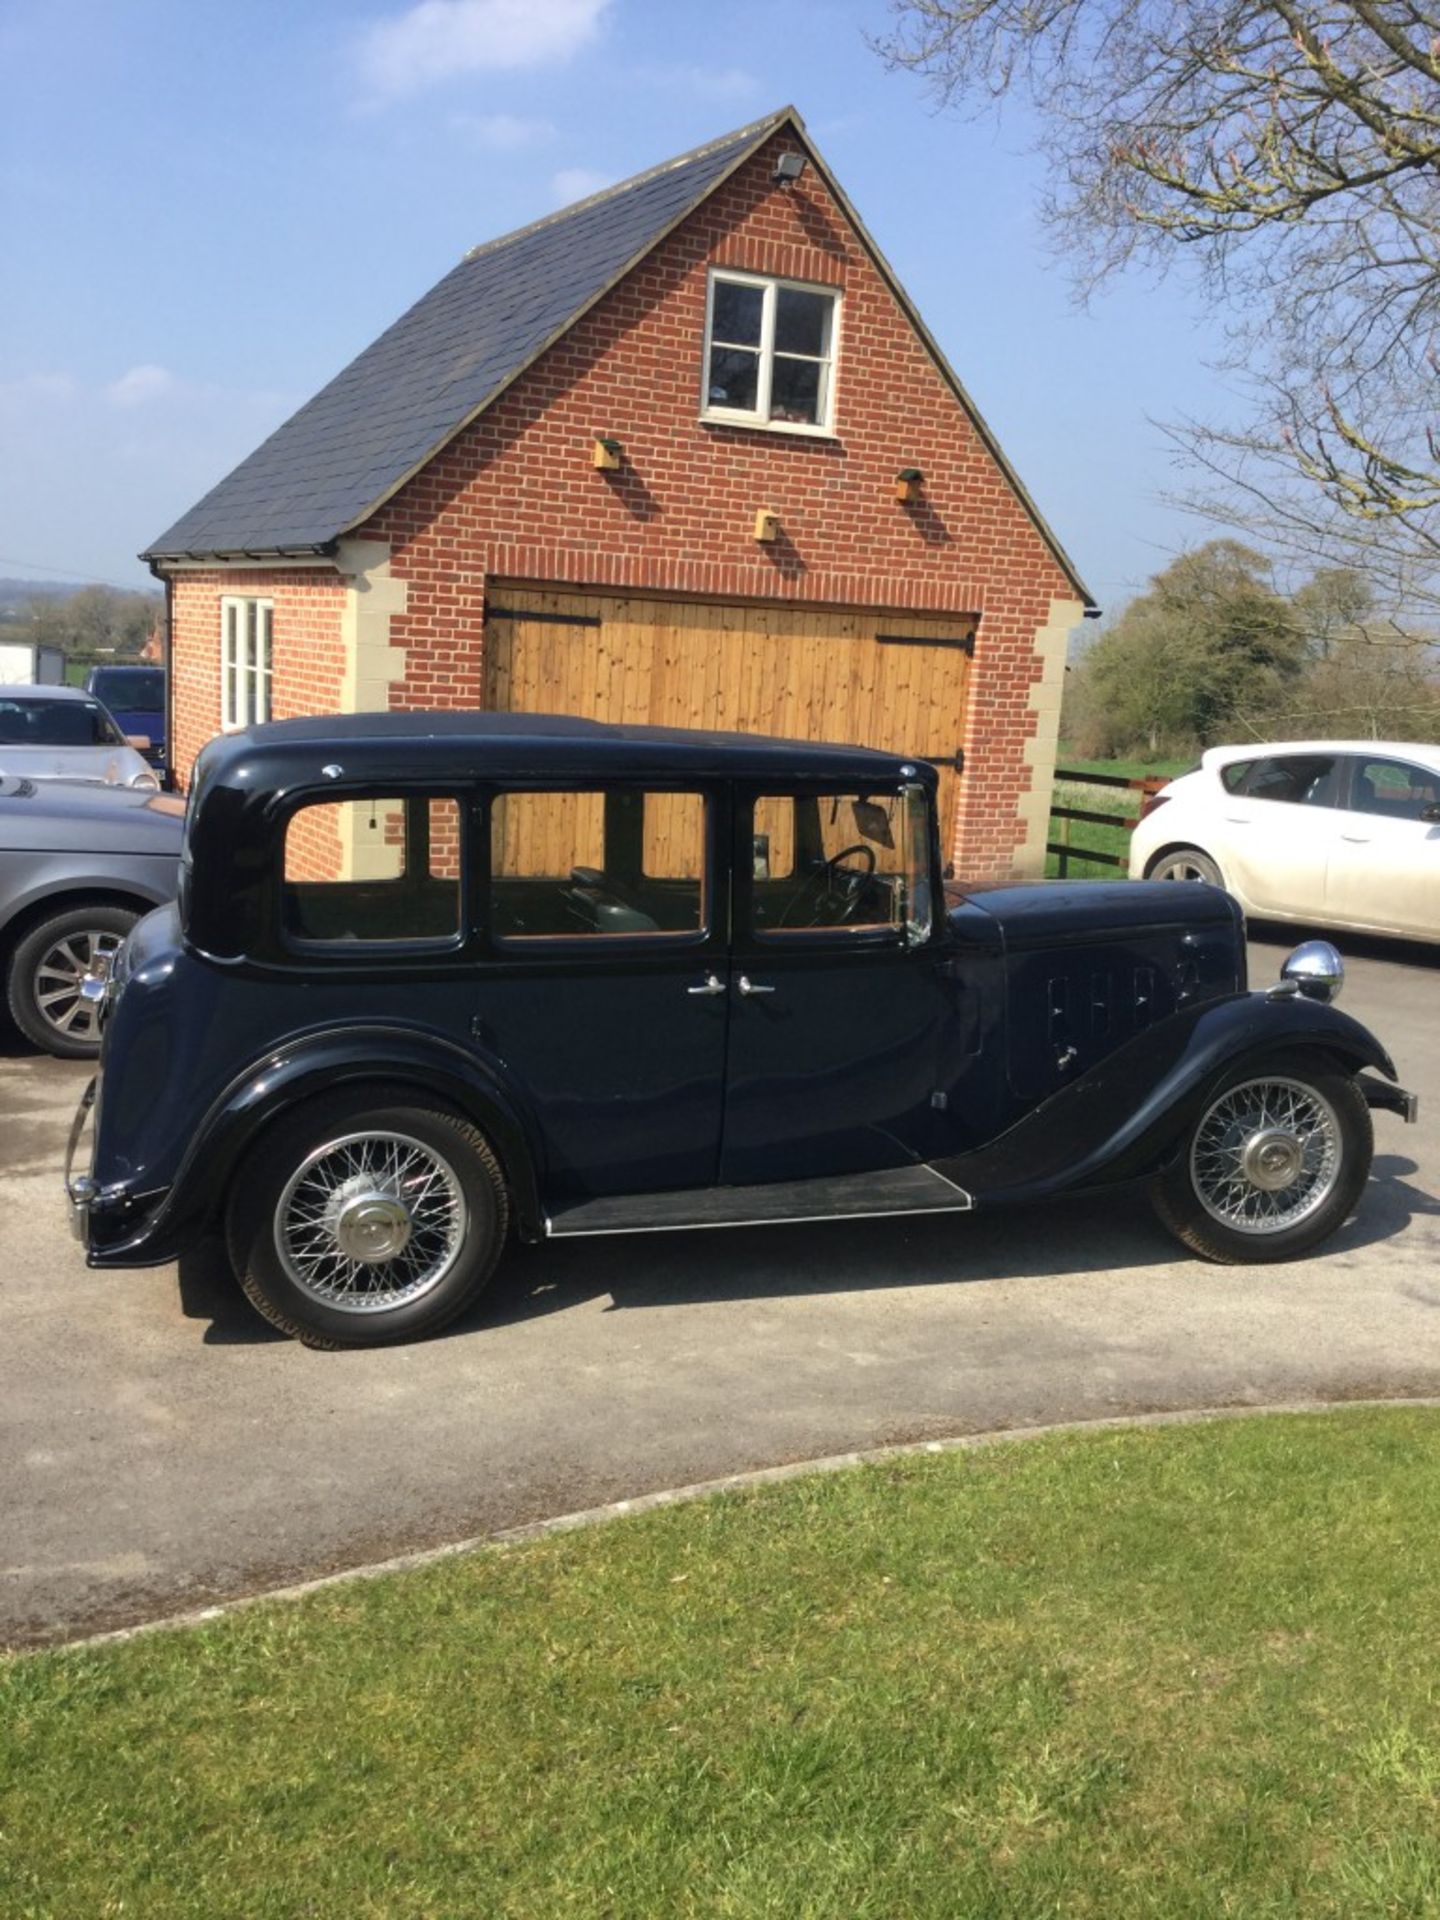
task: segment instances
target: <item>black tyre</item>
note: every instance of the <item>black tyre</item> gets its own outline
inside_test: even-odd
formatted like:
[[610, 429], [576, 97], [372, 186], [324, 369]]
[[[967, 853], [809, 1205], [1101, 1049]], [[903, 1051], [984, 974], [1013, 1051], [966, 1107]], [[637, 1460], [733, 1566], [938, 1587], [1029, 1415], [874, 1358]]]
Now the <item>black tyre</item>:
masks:
[[384, 1346], [433, 1333], [468, 1306], [483, 1290], [505, 1244], [509, 1199], [500, 1167], [485, 1137], [462, 1117], [401, 1089], [369, 1089], [312, 1103], [277, 1124], [235, 1174], [227, 1209], [227, 1236], [231, 1263], [248, 1298], [268, 1321], [312, 1348]]
[[1374, 1136], [1368, 1105], [1352, 1074], [1301, 1055], [1277, 1055], [1235, 1066], [1210, 1092], [1173, 1165], [1156, 1182], [1152, 1197], [1161, 1220], [1192, 1250], [1219, 1263], [1264, 1263], [1294, 1259], [1327, 1239], [1352, 1213], [1369, 1175]]
[[1171, 848], [1151, 864], [1145, 876], [1150, 879], [1201, 882], [1223, 888], [1225, 883], [1219, 866], [1210, 856], [1193, 847]]
[[98, 958], [112, 958], [139, 916], [131, 910], [109, 904], [70, 906], [37, 923], [18, 941], [11, 960], [7, 993], [9, 1010], [20, 1032], [37, 1046], [60, 1058], [96, 1057], [100, 1049], [99, 1006], [83, 998], [79, 986]]

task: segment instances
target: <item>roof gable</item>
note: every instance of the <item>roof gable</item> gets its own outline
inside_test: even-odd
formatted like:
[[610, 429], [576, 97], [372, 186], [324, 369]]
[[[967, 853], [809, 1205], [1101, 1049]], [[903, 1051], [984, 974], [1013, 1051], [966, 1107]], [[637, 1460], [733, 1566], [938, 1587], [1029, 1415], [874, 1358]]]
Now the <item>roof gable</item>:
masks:
[[803, 148], [920, 341], [1045, 543], [1089, 610], [1097, 604], [793, 108], [787, 107], [517, 231], [472, 249], [453, 270], [141, 555], [149, 560], [306, 554], [326, 551], [370, 517], [783, 127]]

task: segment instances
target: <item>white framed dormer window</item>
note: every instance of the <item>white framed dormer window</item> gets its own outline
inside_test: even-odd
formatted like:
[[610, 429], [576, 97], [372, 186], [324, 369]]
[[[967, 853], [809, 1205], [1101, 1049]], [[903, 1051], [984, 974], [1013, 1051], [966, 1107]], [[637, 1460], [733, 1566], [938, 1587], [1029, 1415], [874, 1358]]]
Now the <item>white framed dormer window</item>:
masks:
[[270, 720], [273, 649], [273, 601], [228, 596], [221, 599], [221, 724], [223, 730], [235, 730]]
[[840, 300], [839, 290], [728, 270], [712, 270], [709, 280], [701, 416], [710, 421], [781, 429], [788, 432], [831, 433], [834, 413], [834, 371]]

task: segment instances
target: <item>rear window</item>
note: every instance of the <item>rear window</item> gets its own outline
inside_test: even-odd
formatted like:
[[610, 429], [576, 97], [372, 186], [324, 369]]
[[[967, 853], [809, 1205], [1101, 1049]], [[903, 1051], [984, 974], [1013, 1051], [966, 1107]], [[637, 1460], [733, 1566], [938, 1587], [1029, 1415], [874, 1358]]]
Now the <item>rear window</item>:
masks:
[[460, 873], [460, 809], [454, 798], [380, 796], [302, 806], [289, 820], [285, 836], [282, 905], [284, 929], [293, 938], [342, 946], [450, 941], [458, 938], [462, 925]]
[[1299, 754], [1263, 758], [1254, 762], [1241, 789], [1248, 798], [1282, 803], [1332, 807], [1338, 804], [1339, 758], [1333, 755]]
[[152, 668], [108, 668], [97, 670], [92, 679], [91, 689], [99, 699], [114, 709], [156, 709], [164, 704], [164, 670]]

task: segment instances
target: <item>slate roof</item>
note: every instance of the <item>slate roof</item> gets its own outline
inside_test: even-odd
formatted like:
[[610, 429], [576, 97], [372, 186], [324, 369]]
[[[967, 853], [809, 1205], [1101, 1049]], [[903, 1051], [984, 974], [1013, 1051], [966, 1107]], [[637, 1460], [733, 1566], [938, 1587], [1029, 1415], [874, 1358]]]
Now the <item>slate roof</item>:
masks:
[[531, 225], [477, 248], [143, 553], [144, 559], [320, 552], [364, 518], [509, 383], [792, 113], [785, 109]]

